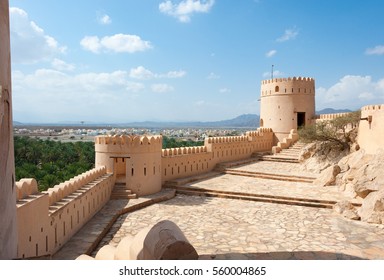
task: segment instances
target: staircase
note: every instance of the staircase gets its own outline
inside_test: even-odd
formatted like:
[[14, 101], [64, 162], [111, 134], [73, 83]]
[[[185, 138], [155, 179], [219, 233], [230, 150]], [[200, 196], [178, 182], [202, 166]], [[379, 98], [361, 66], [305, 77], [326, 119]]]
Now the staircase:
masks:
[[261, 160], [268, 161], [287, 162], [294, 163], [298, 163], [299, 161], [299, 157], [301, 149], [305, 146], [305, 143], [300, 142], [296, 142], [295, 144], [287, 149], [283, 149], [280, 153], [272, 155], [265, 155], [260, 157], [259, 159]]
[[166, 186], [176, 190], [178, 194], [190, 195], [211, 197], [215, 197], [231, 199], [236, 199], [253, 201], [258, 202], [292, 205], [310, 207], [319, 208], [323, 208], [332, 209], [334, 205], [337, 201], [304, 198], [292, 197], [278, 196], [274, 195], [256, 194], [223, 191], [213, 190], [198, 188], [194, 188], [190, 186]]
[[133, 192], [129, 189], [128, 188], [125, 183], [116, 182], [116, 183], [112, 191], [110, 199], [116, 199], [114, 200], [121, 199], [133, 199], [137, 198], [136, 194], [132, 193]]

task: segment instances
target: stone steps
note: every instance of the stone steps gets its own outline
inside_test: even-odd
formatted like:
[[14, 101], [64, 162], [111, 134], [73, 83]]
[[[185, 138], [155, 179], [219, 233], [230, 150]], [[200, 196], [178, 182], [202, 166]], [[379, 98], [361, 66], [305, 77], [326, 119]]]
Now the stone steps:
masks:
[[261, 157], [260, 160], [269, 161], [284, 162], [295, 163], [299, 163], [299, 157], [301, 150], [305, 145], [304, 143], [296, 142], [294, 145], [286, 149], [284, 149], [277, 154], [271, 155], [266, 155]]
[[221, 198], [246, 200], [258, 202], [273, 203], [291, 205], [310, 207], [332, 209], [336, 201], [323, 200], [303, 198], [289, 197], [277, 196], [258, 194], [241, 193], [235, 192], [220, 191], [205, 189], [189, 187], [177, 186], [179, 187], [173, 187], [176, 191], [177, 194], [193, 195], [200, 196], [217, 197]]
[[110, 199], [133, 199], [137, 198], [136, 194], [132, 193], [132, 191], [128, 189], [124, 183], [116, 183], [112, 191]]
[[185, 185], [191, 183], [202, 180], [211, 178], [219, 175], [223, 173], [221, 172], [217, 172], [214, 171], [210, 172], [194, 176], [183, 178], [171, 180], [164, 183], [163, 187], [173, 187]]
[[294, 182], [298, 182], [311, 183], [316, 179], [315, 177], [299, 176], [294, 175], [276, 174], [260, 172], [248, 171], [232, 169], [227, 169], [223, 172], [226, 174], [251, 177], [266, 179], [277, 180]]
[[285, 162], [292, 163], [299, 163], [299, 160], [297, 158], [289, 157], [279, 156], [275, 155], [271, 155], [269, 156], [264, 156], [260, 158], [260, 160], [265, 161]]

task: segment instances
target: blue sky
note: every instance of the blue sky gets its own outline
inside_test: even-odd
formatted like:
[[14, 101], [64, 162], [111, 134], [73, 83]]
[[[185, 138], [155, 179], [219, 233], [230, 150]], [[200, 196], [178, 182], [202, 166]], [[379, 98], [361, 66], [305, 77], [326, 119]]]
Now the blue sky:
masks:
[[365, 105], [384, 103], [384, 1], [378, 0], [353, 1], [349, 0], [138, 0], [65, 0], [10, 0], [13, 96], [13, 108], [14, 120], [24, 122], [57, 122], [61, 121], [88, 122], [123, 122], [153, 120], [158, 121], [211, 121], [227, 119], [248, 113], [259, 114], [260, 81], [270, 77], [273, 63], [275, 77], [307, 76], [316, 79], [316, 108], [357, 109]]

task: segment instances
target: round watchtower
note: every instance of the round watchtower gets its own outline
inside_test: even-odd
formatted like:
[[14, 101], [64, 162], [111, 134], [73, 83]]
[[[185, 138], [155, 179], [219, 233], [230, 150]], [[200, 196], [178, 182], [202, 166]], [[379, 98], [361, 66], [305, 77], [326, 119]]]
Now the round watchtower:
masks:
[[127, 188], [139, 196], [151, 194], [161, 191], [161, 162], [162, 136], [97, 136], [95, 140], [95, 163], [96, 167], [102, 166], [106, 166], [107, 172], [114, 174], [117, 183], [125, 184]]
[[278, 78], [267, 80], [263, 80], [261, 83], [261, 94], [260, 117], [260, 127], [272, 128], [276, 137], [275, 142], [281, 141], [290, 134], [291, 129], [297, 129], [302, 126], [310, 124], [315, 114], [315, 80], [312, 78], [292, 77], [294, 78]]

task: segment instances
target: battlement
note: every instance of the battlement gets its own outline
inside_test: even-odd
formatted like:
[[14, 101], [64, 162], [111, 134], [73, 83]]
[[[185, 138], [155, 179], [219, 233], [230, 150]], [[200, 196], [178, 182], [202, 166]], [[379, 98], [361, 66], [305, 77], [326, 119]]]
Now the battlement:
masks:
[[378, 111], [383, 110], [384, 112], [384, 104], [380, 104], [376, 105], [368, 105], [361, 108], [361, 111]]
[[324, 114], [316, 115], [315, 119], [318, 120], [331, 120], [341, 117], [342, 117], [346, 116], [351, 113], [347, 112], [344, 112], [346, 113], [338, 113], [328, 114]]
[[162, 149], [162, 155], [163, 157], [170, 156], [187, 155], [191, 154], [195, 154], [206, 153], [207, 151], [207, 147], [205, 146], [195, 146], [191, 147], [186, 147], [176, 148]]
[[35, 195], [39, 193], [38, 189], [37, 182], [35, 179], [31, 178], [29, 179], [22, 179], [14, 184], [16, 184], [16, 201], [22, 200], [27, 198], [32, 195]]
[[97, 136], [95, 139], [95, 150], [97, 154], [97, 152], [106, 153], [125, 154], [134, 153], [155, 152], [159, 152], [162, 148], [162, 135], [150, 136], [126, 135], [116, 135], [114, 136]]
[[274, 83], [287, 82], [301, 81], [308, 82], [313, 82], [315, 81], [314, 78], [306, 77], [289, 77], [287, 78], [278, 78], [263, 80], [261, 82], [262, 85]]
[[312, 78], [300, 77], [296, 77], [290, 78], [278, 78], [261, 81], [261, 97], [277, 96], [276, 97], [283, 95], [286, 96], [290, 95], [291, 96], [299, 94], [301, 95], [315, 95], [315, 80]]
[[116, 135], [112, 136], [108, 135], [109, 136], [97, 136], [95, 140], [95, 144], [100, 145], [124, 145], [136, 147], [142, 145], [140, 146], [147, 145], [151, 145], [162, 144], [162, 135], [150, 136], [126, 135]]
[[93, 181], [102, 175], [106, 174], [106, 169], [103, 165], [103, 167], [98, 167], [83, 173], [72, 178], [64, 182], [49, 189], [42, 193], [47, 193], [49, 197], [49, 206], [53, 205], [57, 202], [77, 191], [77, 190]]

